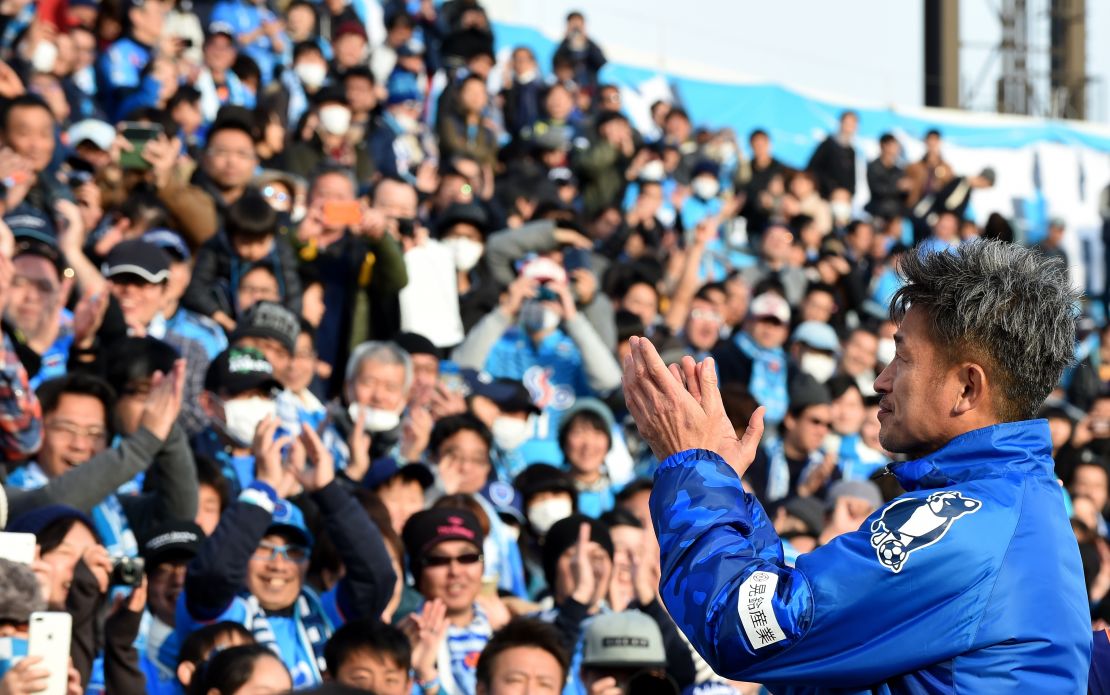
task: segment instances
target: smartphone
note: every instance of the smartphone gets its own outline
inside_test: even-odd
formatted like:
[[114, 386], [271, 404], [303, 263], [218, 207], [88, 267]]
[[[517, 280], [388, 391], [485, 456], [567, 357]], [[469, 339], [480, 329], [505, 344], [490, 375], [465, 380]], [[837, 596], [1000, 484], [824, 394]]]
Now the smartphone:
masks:
[[328, 227], [346, 227], [358, 225], [363, 217], [358, 201], [325, 201], [323, 211], [323, 224]]
[[46, 689], [40, 691], [40, 695], [66, 695], [68, 682], [68, 669], [72, 628], [72, 616], [66, 612], [33, 612], [30, 619], [28, 655], [43, 657], [42, 665], [49, 673]]
[[535, 297], [536, 301], [544, 301], [559, 302], [560, 300], [559, 294], [546, 285], [542, 285], [538, 290]]
[[122, 151], [120, 158], [120, 165], [123, 169], [132, 170], [149, 170], [152, 166], [141, 155], [143, 149], [149, 141], [156, 139], [165, 133], [164, 128], [160, 124], [154, 123], [122, 122], [119, 127], [121, 133], [131, 146], [131, 151]]
[[0, 558], [25, 565], [31, 565], [34, 561], [36, 541], [34, 534], [24, 533], [0, 532]]
[[590, 253], [588, 250], [577, 248], [568, 248], [563, 251], [564, 267], [568, 275], [577, 270], [582, 269], [591, 270]]

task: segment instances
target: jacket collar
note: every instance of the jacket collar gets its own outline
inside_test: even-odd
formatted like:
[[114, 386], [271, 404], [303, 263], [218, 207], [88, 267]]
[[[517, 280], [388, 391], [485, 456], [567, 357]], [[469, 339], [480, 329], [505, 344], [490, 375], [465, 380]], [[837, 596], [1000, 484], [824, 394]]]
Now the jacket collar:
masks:
[[1046, 419], [1003, 423], [971, 431], [955, 437], [939, 450], [922, 458], [893, 464], [889, 468], [906, 491], [945, 487], [966, 481], [991, 477], [1006, 471], [1012, 471], [1041, 476], [1051, 476], [1053, 464], [1050, 431]]

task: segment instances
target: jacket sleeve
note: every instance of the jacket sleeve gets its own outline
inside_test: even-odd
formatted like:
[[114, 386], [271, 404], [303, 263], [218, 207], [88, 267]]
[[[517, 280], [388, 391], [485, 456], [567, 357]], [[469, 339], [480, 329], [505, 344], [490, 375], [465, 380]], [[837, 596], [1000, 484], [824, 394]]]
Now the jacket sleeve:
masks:
[[40, 488], [24, 491], [11, 488], [5, 488], [9, 501], [9, 518], [15, 518], [26, 511], [49, 504], [64, 504], [88, 513], [121, 485], [130, 480], [147, 468], [162, 445], [162, 441], [143, 427], [135, 433], [124, 439], [118, 447], [105, 450], [79, 466], [50, 481]]
[[199, 622], [215, 619], [230, 606], [246, 582], [248, 563], [270, 524], [274, 507], [278, 499], [275, 491], [261, 481], [255, 481], [240, 494], [239, 499], [224, 512], [217, 527], [209, 538], [205, 540], [198, 554], [189, 564], [184, 587], [185, 605], [191, 617]]
[[469, 368], [482, 371], [494, 347], [511, 324], [511, 320], [500, 308], [496, 308], [474, 326], [462, 343], [453, 351], [452, 358], [460, 368]]
[[555, 223], [550, 220], [540, 220], [528, 223], [517, 229], [506, 229], [491, 235], [487, 241], [483, 260], [498, 285], [502, 288], [506, 287], [514, 281], [517, 275], [513, 263], [528, 253], [546, 251], [556, 248], [558, 244], [555, 238]]
[[370, 243], [370, 249], [375, 255], [375, 262], [370, 287], [371, 291], [376, 295], [397, 293], [407, 286], [408, 280], [407, 271], [401, 247], [399, 243], [390, 236], [384, 235], [379, 241]]
[[396, 579], [392, 563], [379, 530], [342, 483], [336, 481], [312, 495], [324, 514], [327, 531], [333, 540], [346, 569], [345, 575], [338, 584], [337, 606], [344, 619], [369, 618], [378, 619], [393, 595]]
[[134, 641], [139, 633], [143, 612], [129, 611], [125, 602], [106, 619], [104, 634], [104, 681], [106, 693], [141, 693], [147, 691], [146, 678], [139, 664], [140, 660]]
[[[650, 507], [661, 550], [661, 596], [671, 616], [716, 673], [731, 679], [772, 684], [860, 687], [951, 659], [969, 649], [983, 609], [981, 603], [995, 580], [987, 562], [970, 559], [978, 532], [973, 522], [964, 522], [959, 533], [967, 540], [946, 539], [928, 550], [930, 557], [896, 573], [880, 564], [870, 541], [869, 520], [859, 529], [798, 558], [796, 569], [785, 566], [781, 541], [755, 496], [745, 493], [734, 471], [714, 452], [690, 449], [667, 458], [657, 471]], [[952, 576], [958, 564], [961, 576]]]
[[98, 650], [96, 625], [98, 613], [105, 597], [100, 593], [97, 579], [82, 559], [75, 566], [71, 585], [66, 597], [65, 610], [73, 615], [70, 654], [74, 667], [80, 675], [82, 688], [87, 687]]
[[298, 273], [298, 259], [292, 246], [283, 236], [277, 235], [273, 239], [281, 266], [282, 280], [284, 286], [285, 306], [297, 315], [301, 312], [303, 294], [300, 277]]
[[198, 500], [198, 480], [195, 462], [184, 431], [179, 425], [175, 425], [161, 450], [156, 456], [146, 478], [149, 483], [149, 490], [140, 496], [120, 498], [132, 529], [140, 540], [147, 539], [158, 526], [170, 520], [193, 520], [196, 516]]
[[211, 197], [200, 187], [184, 183], [174, 178], [164, 187], [157, 191], [159, 199], [177, 222], [182, 234], [192, 248], [198, 248], [218, 232], [218, 218], [215, 203]]
[[583, 314], [578, 312], [571, 320], [564, 322], [564, 329], [578, 347], [582, 355], [584, 372], [590, 388], [596, 393], [603, 395], [615, 390], [621, 386], [621, 371], [612, 352], [605, 344]]
[[191, 281], [182, 299], [182, 304], [187, 308], [208, 317], [216, 313], [220, 308], [213, 294], [214, 289], [220, 279], [218, 271], [218, 258], [219, 250], [212, 244], [210, 239], [197, 253]]

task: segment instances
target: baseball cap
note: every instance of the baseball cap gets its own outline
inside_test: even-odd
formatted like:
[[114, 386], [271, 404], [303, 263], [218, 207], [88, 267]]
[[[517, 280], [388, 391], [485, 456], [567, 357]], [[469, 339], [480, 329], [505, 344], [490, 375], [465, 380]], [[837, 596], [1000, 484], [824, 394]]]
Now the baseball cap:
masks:
[[851, 497], [861, 499], [868, 502], [875, 510], [882, 506], [882, 495], [876, 484], [868, 480], [840, 480], [831, 485], [827, 494], [827, 506], [831, 509], [840, 497]]
[[260, 351], [254, 348], [232, 347], [222, 352], [211, 362], [206, 373], [204, 386], [207, 391], [235, 396], [248, 391], [259, 390], [276, 392], [281, 389], [281, 384], [273, 377], [273, 368]]
[[435, 356], [438, 360], [441, 356], [441, 352], [429, 339], [422, 335], [411, 332], [398, 333], [393, 339], [394, 344], [395, 343], [410, 355], [417, 355], [421, 354]]
[[825, 511], [821, 502], [812, 497], [791, 497], [784, 501], [783, 506], [788, 514], [797, 518], [805, 524], [810, 535], [817, 536], [823, 531]]
[[394, 457], [386, 456], [373, 461], [368, 471], [363, 478], [362, 483], [368, 489], [375, 490], [396, 477], [400, 477], [407, 481], [413, 481], [419, 483], [424, 490], [431, 488], [434, 483], [434, 475], [428, 467], [420, 463], [400, 464]]
[[796, 411], [812, 405], [825, 405], [831, 403], [831, 396], [827, 387], [808, 374], [801, 374], [794, 379], [789, 390], [789, 401], [790, 409]]
[[210, 38], [219, 35], [224, 35], [230, 37], [234, 42], [235, 38], [235, 33], [234, 29], [229, 23], [222, 21], [214, 21], [208, 25], [206, 33], [206, 38]]
[[782, 323], [789, 323], [791, 315], [790, 307], [787, 301], [779, 295], [771, 292], [765, 292], [752, 300], [749, 311], [750, 315], [755, 319], [767, 317], [776, 319]]
[[20, 228], [18, 232], [13, 231], [13, 235], [15, 244], [13, 258], [25, 255], [35, 255], [43, 258], [53, 264], [60, 278], [67, 266], [66, 260], [52, 237], [36, 232], [30, 232], [25, 228]]
[[525, 412], [530, 413], [537, 413], [541, 412], [532, 399], [526, 387], [520, 381], [507, 378], [491, 379], [488, 374], [472, 372], [467, 380], [471, 396], [482, 396], [494, 402], [502, 412], [513, 413]]
[[143, 234], [141, 239], [156, 246], [161, 249], [173, 259], [177, 261], [189, 261], [191, 256], [189, 249], [183, 238], [175, 231], [165, 228], [155, 228]]
[[637, 610], [627, 610], [622, 612], [600, 615], [591, 620], [585, 631], [582, 661], [582, 666], [609, 668], [662, 667], [666, 665], [666, 657], [661, 632], [654, 619]]
[[275, 533], [285, 536], [289, 536], [292, 540], [310, 548], [313, 544], [313, 538], [306, 525], [303, 513], [297, 506], [285, 500], [278, 500], [275, 505], [271, 521], [266, 533]]
[[480, 552], [483, 547], [484, 537], [481, 526], [473, 513], [466, 509], [446, 508], [434, 508], [417, 512], [407, 521], [402, 531], [402, 538], [414, 575], [422, 569], [423, 559], [427, 552], [440, 543], [457, 540], [472, 543]]
[[828, 324], [816, 321], [805, 321], [797, 326], [792, 336], [791, 340], [796, 343], [801, 343], [815, 349], [834, 353], [840, 351], [840, 342], [834, 329]]
[[109, 151], [115, 141], [116, 131], [112, 125], [99, 119], [84, 119], [70, 126], [67, 132], [68, 141], [71, 147], [75, 148], [83, 142], [90, 142], [103, 151]]
[[419, 89], [415, 75], [404, 70], [395, 69], [387, 79], [386, 86], [388, 92], [387, 105], [394, 105], [411, 101], [423, 101], [423, 96]]
[[436, 228], [437, 237], [441, 237], [453, 226], [459, 224], [467, 224], [476, 228], [484, 238], [489, 232], [489, 221], [485, 210], [480, 206], [474, 203], [453, 203], [445, 210], [437, 221]]
[[278, 341], [290, 353], [294, 352], [296, 339], [300, 332], [300, 323], [296, 315], [282, 305], [272, 301], [259, 301], [252, 305], [241, 318], [230, 338], [231, 344], [244, 337], [271, 338]]
[[169, 265], [167, 255], [157, 246], [142, 239], [132, 239], [116, 244], [109, 252], [102, 268], [102, 274], [109, 279], [125, 275], [134, 275], [151, 284], [159, 284], [166, 281], [169, 275]]
[[11, 230], [15, 237], [23, 236], [33, 237], [45, 242], [56, 245], [56, 236], [54, 226], [46, 216], [30, 206], [21, 206], [20, 210], [3, 216], [3, 221]]
[[145, 561], [147, 570], [152, 571], [159, 565], [166, 562], [189, 560], [196, 556], [205, 537], [203, 530], [194, 521], [176, 520], [162, 525], [155, 531], [153, 536], [144, 544], [141, 554]]

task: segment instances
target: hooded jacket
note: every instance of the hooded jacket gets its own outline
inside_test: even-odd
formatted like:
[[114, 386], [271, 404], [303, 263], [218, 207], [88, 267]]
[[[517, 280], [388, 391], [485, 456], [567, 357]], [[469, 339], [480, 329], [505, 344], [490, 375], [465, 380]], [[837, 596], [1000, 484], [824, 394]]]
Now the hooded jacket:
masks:
[[781, 542], [757, 498], [744, 492], [734, 471], [716, 453], [693, 449], [670, 456], [658, 469], [650, 504], [662, 555], [661, 596], [672, 617], [715, 671], [727, 678], [764, 683], [772, 693], [1085, 693], [1091, 648], [1090, 619], [1080, 557], [1054, 474], [1046, 420], [1006, 423], [964, 433], [933, 454], [889, 468], [908, 492], [873, 513], [860, 528], [798, 558], [796, 568], [785, 566]]

